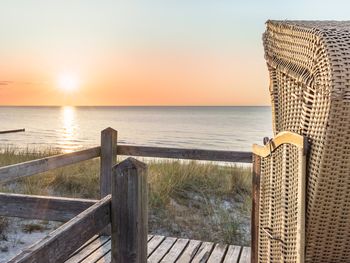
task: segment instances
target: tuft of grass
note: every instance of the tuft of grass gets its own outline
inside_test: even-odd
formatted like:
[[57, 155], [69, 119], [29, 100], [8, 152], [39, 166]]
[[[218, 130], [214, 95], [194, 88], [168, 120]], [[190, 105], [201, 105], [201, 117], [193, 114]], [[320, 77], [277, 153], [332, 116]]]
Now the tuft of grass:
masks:
[[0, 163], [0, 167], [3, 166], [32, 160], [54, 155], [62, 153], [59, 150], [52, 148], [37, 149], [33, 148], [24, 148], [24, 149], [11, 146], [3, 146], [0, 150], [0, 156], [1, 154]]
[[250, 194], [251, 190], [251, 177], [250, 168], [244, 168], [236, 166], [222, 166], [212, 163], [201, 163], [194, 161], [187, 162], [175, 161], [164, 161], [162, 162], [152, 162], [148, 163], [149, 171], [150, 195], [151, 204], [156, 205], [165, 204], [169, 202], [169, 198], [176, 197], [181, 197], [184, 193], [189, 192], [211, 195], [217, 195], [221, 196], [226, 195], [243, 195]]
[[26, 233], [39, 232], [41, 232], [45, 230], [47, 228], [41, 224], [33, 223], [30, 223], [22, 225], [22, 231]]
[[[249, 242], [249, 231], [246, 226], [249, 225], [249, 218], [251, 203], [251, 167], [234, 165], [228, 166], [221, 166], [216, 163], [206, 162], [171, 160], [141, 160], [147, 163], [148, 167], [149, 199], [149, 227], [151, 232], [166, 235], [228, 243], [245, 244]], [[39, 195], [50, 195], [99, 199], [99, 175], [100, 163], [98, 158], [21, 179], [1, 185], [0, 191]], [[0, 166], [41, 158], [60, 153], [55, 149], [46, 149], [38, 151], [27, 149], [22, 150], [9, 148], [5, 148], [0, 151]], [[27, 226], [24, 231], [34, 231], [31, 226]]]

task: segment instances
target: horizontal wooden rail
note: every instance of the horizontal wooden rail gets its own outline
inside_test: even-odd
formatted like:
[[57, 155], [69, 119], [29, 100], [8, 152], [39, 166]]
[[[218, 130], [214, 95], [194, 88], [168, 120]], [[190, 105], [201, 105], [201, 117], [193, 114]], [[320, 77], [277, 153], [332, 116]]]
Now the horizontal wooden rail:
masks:
[[68, 221], [89, 207], [95, 204], [97, 200], [55, 197], [49, 196], [39, 196], [15, 194], [0, 193], [0, 216], [18, 217], [22, 218], [46, 220], [59, 221], [64, 222]]
[[68, 259], [71, 254], [93, 236], [101, 231], [104, 227], [110, 223], [110, 218], [111, 196], [109, 195], [102, 199], [54, 231], [40, 241], [36, 243], [7, 262], [14, 263], [50, 263], [63, 262]]
[[[184, 159], [194, 160], [213, 161], [240, 163], [252, 163], [252, 152], [230, 151], [209, 150], [199, 149], [190, 149], [176, 148], [158, 147], [123, 145], [117, 145], [117, 155], [126, 156], [135, 156], [161, 158]], [[12, 165], [0, 167], [0, 183], [44, 172], [76, 163], [98, 157], [101, 155], [101, 146], [95, 147], [75, 152], [53, 156]]]
[[29, 176], [40, 173], [48, 171], [53, 169], [62, 167], [79, 162], [95, 158], [100, 156], [100, 146], [80, 151], [64, 154], [54, 156], [16, 164], [3, 167], [0, 167], [0, 182], [4, 182], [22, 177]]
[[13, 130], [6, 130], [0, 131], [0, 134], [14, 133], [19, 132], [23, 132], [26, 130], [24, 129], [15, 129]]
[[120, 145], [120, 143], [117, 147], [117, 155], [135, 156], [150, 157], [165, 158], [186, 159], [195, 160], [216, 161], [231, 162], [248, 163], [252, 162], [252, 152], [228, 151], [209, 150], [195, 149], [172, 148], [162, 147], [136, 146], [128, 145]]

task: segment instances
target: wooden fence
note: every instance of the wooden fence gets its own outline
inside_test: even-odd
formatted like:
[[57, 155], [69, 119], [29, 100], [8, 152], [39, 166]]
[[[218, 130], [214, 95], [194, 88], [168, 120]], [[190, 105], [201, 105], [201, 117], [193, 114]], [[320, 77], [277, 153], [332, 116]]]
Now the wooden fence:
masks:
[[18, 129], [8, 130], [4, 130], [0, 131], [0, 134], [14, 133], [19, 132], [25, 132], [25, 131], [24, 127], [23, 129]]
[[[117, 144], [117, 131], [111, 128], [107, 128], [101, 132], [101, 146], [75, 152], [53, 156], [3, 167], [0, 167], [0, 183], [40, 173], [95, 158], [100, 157], [100, 200], [81, 199], [0, 193], [0, 216], [6, 216], [67, 222], [40, 242], [13, 258], [10, 262], [63, 262], [77, 249], [93, 236], [99, 233], [111, 233], [112, 239], [112, 262], [147, 262], [147, 170], [145, 165], [133, 158], [129, 158], [116, 165], [116, 156], [134, 156], [230, 162], [252, 163], [252, 156], [251, 152], [224, 151], [137, 146]], [[129, 244], [126, 248], [125, 244]]]

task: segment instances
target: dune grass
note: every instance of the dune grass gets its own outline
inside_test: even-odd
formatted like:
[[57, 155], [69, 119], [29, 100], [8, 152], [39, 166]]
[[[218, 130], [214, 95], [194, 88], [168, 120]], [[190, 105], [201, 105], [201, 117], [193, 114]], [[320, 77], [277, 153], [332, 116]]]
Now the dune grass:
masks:
[[[214, 163], [206, 162], [167, 160], [163, 161], [140, 159], [148, 164], [149, 200], [149, 227], [151, 232], [160, 234], [221, 242], [247, 245], [249, 241], [249, 224], [251, 181], [251, 167], [234, 166], [220, 166]], [[98, 158], [17, 180], [0, 186], [0, 191], [26, 194], [89, 198], [99, 199], [99, 160]], [[59, 152], [53, 149], [42, 149], [38, 151], [29, 149], [19, 150], [11, 148], [5, 148], [0, 151], [0, 166], [26, 161], [56, 154]]]

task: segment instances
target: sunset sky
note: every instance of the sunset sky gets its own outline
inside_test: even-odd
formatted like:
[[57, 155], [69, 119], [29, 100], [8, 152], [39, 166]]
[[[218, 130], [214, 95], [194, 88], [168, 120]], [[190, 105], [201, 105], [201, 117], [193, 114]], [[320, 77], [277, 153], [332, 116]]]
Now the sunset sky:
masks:
[[269, 105], [268, 84], [268, 75], [264, 60], [261, 36], [267, 19], [321, 19], [344, 20], [349, 19], [350, 2], [346, 1], [300, 1], [276, 1], [176, 0], [139, 1], [91, 0], [26, 0], [0, 0], [0, 105], [215, 105]]

